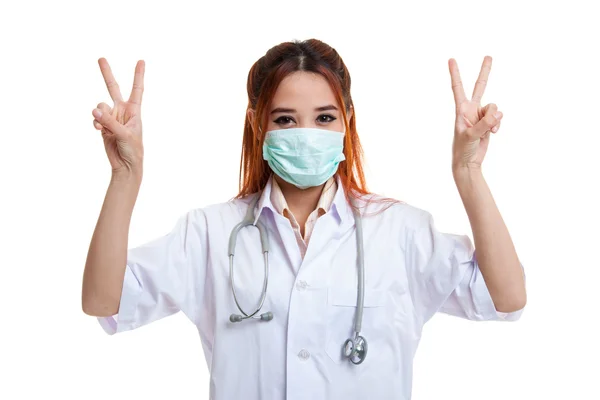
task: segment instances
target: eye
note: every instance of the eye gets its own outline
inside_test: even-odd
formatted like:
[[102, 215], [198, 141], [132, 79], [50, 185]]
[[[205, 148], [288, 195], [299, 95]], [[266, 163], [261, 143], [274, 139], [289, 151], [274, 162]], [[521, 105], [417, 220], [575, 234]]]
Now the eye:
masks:
[[[319, 121], [322, 122], [331, 122], [337, 119], [333, 116], [328, 114], [322, 114], [317, 118], [322, 120]], [[330, 119], [326, 120], [325, 121], [321, 119], [323, 117], [328, 118]]]
[[[329, 114], [322, 114], [317, 117], [317, 121], [321, 123], [328, 123], [336, 120], [337, 118]], [[293, 118], [289, 116], [282, 116], [273, 121], [280, 125], [287, 125], [291, 123], [289, 122], [295, 122]]]
[[289, 122], [289, 120], [294, 120], [290, 117], [286, 116], [282, 116], [275, 120], [274, 122], [280, 125], [287, 125]]

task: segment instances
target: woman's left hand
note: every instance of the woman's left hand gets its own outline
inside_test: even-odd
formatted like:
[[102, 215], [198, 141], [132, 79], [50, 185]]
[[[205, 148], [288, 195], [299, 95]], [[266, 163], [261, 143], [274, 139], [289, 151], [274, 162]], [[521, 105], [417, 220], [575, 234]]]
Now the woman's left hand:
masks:
[[452, 169], [463, 168], [480, 168], [488, 148], [490, 137], [490, 132], [497, 133], [503, 115], [495, 104], [491, 103], [482, 107], [480, 103], [486, 86], [493, 59], [489, 56], [485, 56], [480, 73], [474, 88], [473, 94], [470, 100], [465, 95], [457, 63], [453, 58], [449, 59], [449, 67], [456, 108], [455, 133], [454, 131]]

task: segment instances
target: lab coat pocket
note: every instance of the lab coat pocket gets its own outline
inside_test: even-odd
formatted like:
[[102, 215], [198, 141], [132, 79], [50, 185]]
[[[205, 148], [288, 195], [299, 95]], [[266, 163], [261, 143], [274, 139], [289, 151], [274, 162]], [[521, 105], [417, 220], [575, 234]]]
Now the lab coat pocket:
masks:
[[[357, 307], [357, 290], [348, 288], [330, 288], [328, 292], [326, 353], [335, 363], [349, 362], [342, 353], [344, 343], [349, 338], [354, 338], [354, 330]], [[379, 329], [383, 329], [385, 318], [386, 291], [382, 290], [365, 289], [361, 335], [365, 337], [368, 343], [367, 359], [372, 359], [378, 352], [377, 346], [373, 346], [376, 342], [374, 337]]]

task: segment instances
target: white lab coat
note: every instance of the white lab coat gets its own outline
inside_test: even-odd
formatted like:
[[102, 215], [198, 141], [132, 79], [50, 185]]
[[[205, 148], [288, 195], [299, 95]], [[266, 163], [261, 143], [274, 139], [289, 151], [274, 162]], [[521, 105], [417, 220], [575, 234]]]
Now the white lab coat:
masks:
[[[210, 371], [210, 398], [215, 400], [346, 399], [409, 399], [411, 393], [412, 363], [424, 323], [438, 311], [473, 320], [517, 320], [523, 311], [505, 314], [496, 311], [478, 266], [469, 236], [443, 233], [436, 230], [430, 213], [405, 203], [396, 204], [378, 215], [363, 218], [365, 261], [365, 292], [362, 334], [368, 341], [368, 354], [361, 366], [342, 359], [341, 351], [344, 341], [352, 335], [357, 296], [356, 239], [352, 212], [344, 197], [343, 187], [338, 179], [338, 189], [330, 210], [317, 221], [303, 261], [288, 219], [275, 212], [270, 200], [271, 180], [267, 185], [258, 203], [257, 216], [267, 228], [270, 245], [270, 271], [268, 291], [262, 312], [271, 311], [275, 317], [269, 323], [250, 319], [237, 324], [229, 321], [230, 313], [239, 313], [232, 295], [229, 277], [228, 242], [231, 229], [243, 219], [253, 197], [191, 210], [181, 217], [170, 233], [151, 242], [129, 250], [119, 313], [113, 317], [98, 319], [108, 334], [128, 331], [181, 311], [194, 323], [198, 330]], [[246, 312], [253, 312], [260, 297], [263, 280], [263, 261], [257, 229], [249, 227], [241, 230], [237, 241], [235, 261], [235, 282], [239, 301]], [[381, 206], [371, 203], [365, 211], [370, 212]]]

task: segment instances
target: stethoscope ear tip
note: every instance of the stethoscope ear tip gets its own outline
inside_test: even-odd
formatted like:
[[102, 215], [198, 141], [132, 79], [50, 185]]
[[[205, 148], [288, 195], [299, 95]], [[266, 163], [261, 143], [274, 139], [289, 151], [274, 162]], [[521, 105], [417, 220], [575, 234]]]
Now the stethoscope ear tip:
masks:
[[265, 321], [269, 321], [273, 319], [273, 315], [271, 311], [264, 313], [260, 315], [261, 320]]

